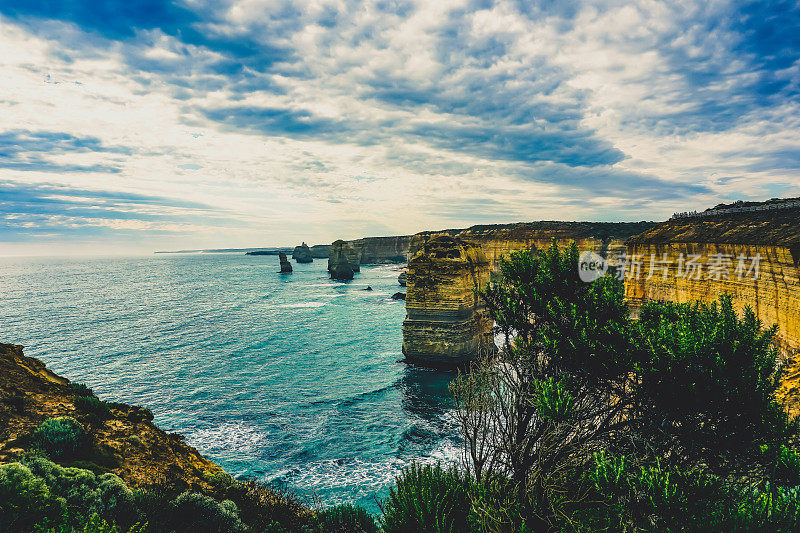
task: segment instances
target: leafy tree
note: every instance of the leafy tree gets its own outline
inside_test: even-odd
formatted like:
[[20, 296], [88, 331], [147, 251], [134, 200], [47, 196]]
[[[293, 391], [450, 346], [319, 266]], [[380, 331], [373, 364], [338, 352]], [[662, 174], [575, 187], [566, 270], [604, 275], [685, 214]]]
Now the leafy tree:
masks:
[[[499, 362], [483, 359], [467, 374], [461, 375], [452, 386], [465, 439], [465, 456], [477, 480], [500, 476], [508, 479], [531, 524], [546, 527], [546, 516], [560, 513], [553, 505], [563, 499], [558, 488], [571, 479], [575, 484], [594, 453], [607, 447], [626, 425], [626, 414], [632, 400], [631, 378], [635, 360], [631, 346], [631, 327], [620, 281], [609, 277], [590, 284], [582, 282], [578, 275], [578, 250], [574, 244], [563, 251], [554, 243], [546, 252], [517, 251], [501, 262], [499, 279], [491, 283], [483, 294], [487, 309], [504, 341]], [[582, 498], [578, 490], [569, 497]]]

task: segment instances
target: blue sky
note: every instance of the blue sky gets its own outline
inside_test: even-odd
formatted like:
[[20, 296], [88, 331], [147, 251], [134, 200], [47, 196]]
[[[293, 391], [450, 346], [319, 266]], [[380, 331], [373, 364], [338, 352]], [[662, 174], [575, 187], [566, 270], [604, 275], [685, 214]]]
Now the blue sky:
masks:
[[704, 208], [723, 200], [800, 196], [800, 6], [799, 2], [655, 2], [518, 0], [426, 1], [269, 0], [99, 1], [0, 0], [0, 244], [8, 253], [127, 252], [167, 248], [222, 247], [328, 242], [337, 238], [410, 233], [427, 229], [532, 220], [660, 220], [677, 211]]

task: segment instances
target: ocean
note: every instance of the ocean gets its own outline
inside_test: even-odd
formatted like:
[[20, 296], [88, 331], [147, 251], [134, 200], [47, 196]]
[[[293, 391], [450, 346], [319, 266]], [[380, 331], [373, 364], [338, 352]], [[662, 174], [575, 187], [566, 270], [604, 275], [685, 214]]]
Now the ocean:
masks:
[[329, 280], [325, 260], [293, 265], [294, 274], [280, 275], [277, 256], [249, 256], [238, 254], [162, 254], [146, 257], [73, 259], [39, 258], [2, 258], [0, 266], [0, 342], [25, 345], [25, 354], [41, 359], [56, 373], [90, 386], [100, 398], [149, 407], [162, 429], [183, 434], [188, 442], [236, 477], [253, 477], [289, 486], [327, 505], [347, 502], [360, 504], [375, 512], [399, 470], [412, 462], [456, 461], [459, 447], [458, 432], [447, 387], [454, 375], [401, 364], [402, 322], [405, 315], [404, 302], [389, 299], [399, 290], [397, 266], [364, 266], [351, 283]]

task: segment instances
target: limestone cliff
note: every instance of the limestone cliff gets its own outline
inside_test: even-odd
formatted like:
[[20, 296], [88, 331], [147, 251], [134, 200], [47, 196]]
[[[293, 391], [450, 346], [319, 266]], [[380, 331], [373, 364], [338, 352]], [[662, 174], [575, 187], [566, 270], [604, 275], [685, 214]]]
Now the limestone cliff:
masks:
[[360, 264], [404, 263], [408, 261], [409, 255], [411, 236], [407, 235], [405, 236], [375, 237], [367, 237], [350, 241], [356, 251], [358, 252]]
[[[686, 302], [694, 300], [715, 301], [723, 293], [730, 294], [736, 307], [750, 306], [766, 326], [777, 324], [780, 344], [788, 365], [781, 393], [791, 405], [800, 406], [800, 363], [796, 355], [800, 350], [800, 218], [800, 209], [788, 209], [783, 211], [727, 214], [704, 218], [681, 218], [668, 221], [628, 241], [627, 252], [633, 263], [641, 262], [642, 271], [639, 276], [631, 269], [625, 283], [626, 296], [634, 309], [645, 300]], [[692, 267], [687, 266], [687, 260], [693, 256]], [[655, 266], [651, 275], [651, 264]]]
[[582, 250], [592, 250], [602, 255], [615, 255], [625, 251], [625, 240], [632, 235], [653, 227], [655, 223], [617, 223], [541, 222], [488, 226], [476, 226], [463, 230], [448, 230], [437, 232], [425, 232], [414, 235], [410, 245], [412, 256], [407, 273], [406, 318], [403, 330], [403, 350], [408, 360], [430, 364], [448, 365], [474, 359], [480, 351], [490, 349], [494, 346], [489, 334], [492, 324], [485, 316], [473, 292], [474, 288], [484, 289], [491, 271], [497, 269], [501, 257], [517, 250], [547, 248], [555, 237], [560, 246], [575, 241]]
[[330, 245], [314, 245], [310, 247], [310, 249], [312, 258], [317, 259], [326, 259], [329, 257], [330, 249]]
[[518, 250], [548, 248], [555, 237], [560, 246], [565, 246], [574, 240], [581, 250], [591, 250], [608, 257], [615, 257], [626, 250], [626, 239], [656, 226], [654, 222], [632, 222], [628, 223], [540, 221], [536, 222], [499, 225], [477, 225], [463, 230], [446, 230], [435, 232], [424, 232], [414, 235], [409, 249], [412, 256], [429, 239], [442, 234], [453, 236], [471, 244], [480, 246], [494, 270], [499, 263], [500, 258]]
[[354, 273], [359, 271], [358, 264], [358, 257], [357, 253], [349, 242], [341, 240], [337, 240], [331, 246], [328, 261], [328, 270], [332, 279], [337, 279], [346, 280], [353, 279]]
[[491, 330], [492, 326], [474, 290], [485, 285], [489, 276], [489, 262], [480, 248], [448, 235], [440, 235], [426, 240], [411, 259], [408, 266], [406, 303], [407, 317], [403, 325], [403, 352], [408, 362], [433, 366], [460, 366], [475, 358], [477, 354], [495, 351]]
[[196, 449], [186, 444], [180, 435], [166, 433], [152, 423], [153, 415], [147, 409], [121, 404], [111, 404], [110, 415], [106, 420], [98, 420], [78, 405], [77, 398], [67, 380], [49, 371], [41, 361], [23, 355], [23, 346], [0, 344], [0, 462], [10, 462], [18, 459], [28, 448], [28, 436], [47, 418], [71, 416], [82, 424], [90, 438], [89, 444], [82, 450], [79, 459], [83, 468], [89, 465], [98, 470], [114, 472], [130, 486], [139, 488], [162, 487], [189, 488], [206, 492], [212, 490], [207, 481], [207, 474], [223, 472], [219, 467], [198, 453]]
[[292, 254], [292, 259], [299, 263], [309, 263], [313, 262], [313, 258], [311, 250], [304, 241], [300, 246], [296, 246]]

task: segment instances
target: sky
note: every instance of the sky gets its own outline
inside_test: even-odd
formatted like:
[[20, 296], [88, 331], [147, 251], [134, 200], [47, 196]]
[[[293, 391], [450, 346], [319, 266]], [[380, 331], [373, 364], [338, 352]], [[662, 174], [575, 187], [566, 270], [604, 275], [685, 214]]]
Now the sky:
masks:
[[539, 220], [663, 221], [676, 211], [702, 209], [727, 200], [800, 196], [800, 1], [724, 1], [384, 0], [357, 2], [346, 0], [101, 0], [0, 0], [0, 248], [3, 254], [149, 253], [157, 249], [281, 246], [484, 224]]

